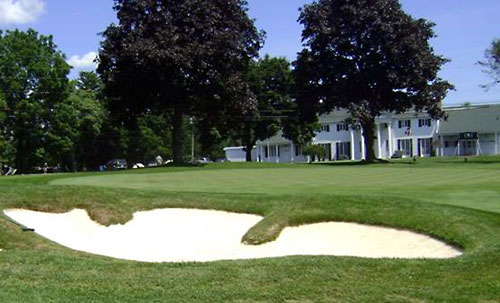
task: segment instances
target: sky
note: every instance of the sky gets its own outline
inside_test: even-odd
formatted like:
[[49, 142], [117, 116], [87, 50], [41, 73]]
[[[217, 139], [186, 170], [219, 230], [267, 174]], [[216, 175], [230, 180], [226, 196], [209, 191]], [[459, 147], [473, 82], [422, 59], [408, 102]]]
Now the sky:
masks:
[[[500, 85], [486, 91], [481, 85], [492, 83], [492, 79], [482, 71], [482, 67], [476, 63], [484, 58], [484, 52], [495, 38], [500, 38], [499, 0], [400, 0], [406, 12], [417, 18], [424, 18], [436, 24], [435, 30], [437, 37], [430, 42], [436, 53], [452, 60], [442, 68], [439, 76], [455, 85], [455, 91], [451, 91], [445, 100], [445, 105], [461, 104], [466, 102], [479, 103], [500, 102]], [[73, 67], [70, 77], [76, 77], [79, 71], [95, 69], [94, 59], [98, 51], [101, 38], [99, 34], [110, 24], [116, 21], [112, 0], [0, 0], [0, 30], [7, 30], [32, 28], [44, 35], [52, 35], [55, 42]], [[302, 47], [301, 38], [302, 27], [297, 21], [300, 7], [313, 1], [311, 0], [249, 0], [249, 16], [256, 20], [257, 27], [267, 33], [266, 42], [261, 52], [262, 55], [283, 56], [293, 61]]]

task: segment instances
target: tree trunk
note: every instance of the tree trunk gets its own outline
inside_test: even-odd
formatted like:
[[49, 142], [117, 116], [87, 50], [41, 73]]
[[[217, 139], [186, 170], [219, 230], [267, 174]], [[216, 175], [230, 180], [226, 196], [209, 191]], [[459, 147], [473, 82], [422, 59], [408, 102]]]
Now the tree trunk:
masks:
[[173, 159], [174, 163], [178, 164], [183, 163], [184, 159], [183, 158], [183, 151], [184, 147], [183, 142], [183, 113], [182, 106], [177, 103], [174, 105], [173, 120], [173, 132], [172, 136], [173, 138]]
[[247, 143], [245, 148], [246, 150], [246, 162], [252, 162], [252, 151], [255, 144], [255, 142], [250, 142], [248, 143]]
[[15, 163], [16, 167], [15, 167], [19, 172], [20, 173], [27, 173], [27, 166], [26, 162], [27, 155], [26, 151], [27, 147], [26, 141], [23, 137], [24, 134], [20, 134], [18, 133], [19, 138], [18, 140]]
[[376, 159], [375, 154], [374, 146], [375, 136], [375, 122], [374, 118], [371, 118], [361, 122], [361, 125], [363, 129], [363, 136], [365, 140], [365, 162], [368, 163], [374, 163]]

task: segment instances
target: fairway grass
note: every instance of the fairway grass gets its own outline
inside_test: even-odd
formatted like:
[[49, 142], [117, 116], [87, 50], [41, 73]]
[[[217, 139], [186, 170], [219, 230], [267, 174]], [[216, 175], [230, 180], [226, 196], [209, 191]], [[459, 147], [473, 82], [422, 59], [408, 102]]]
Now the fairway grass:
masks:
[[0, 209], [19, 208], [62, 213], [76, 208], [85, 209], [93, 220], [106, 225], [124, 223], [130, 220], [134, 212], [162, 208], [185, 208], [212, 209], [259, 215], [264, 218], [243, 237], [246, 242], [257, 244], [272, 241], [288, 226], [331, 221], [353, 222], [411, 230], [430, 235], [464, 249], [464, 254], [459, 258], [443, 260], [368, 259], [351, 257], [307, 256], [201, 263], [168, 263], [154, 264], [118, 260], [70, 250], [30, 232], [25, 232], [5, 216], [0, 215], [0, 280], [0, 302], [333, 302], [500, 302], [500, 219], [499, 196], [500, 180], [498, 160], [486, 158], [464, 164], [461, 159], [420, 161], [410, 168], [405, 162], [373, 165], [243, 165], [230, 164], [191, 168], [172, 168], [100, 174], [21, 176], [0, 179]]
[[372, 195], [416, 198], [433, 203], [455, 205], [500, 213], [500, 169], [496, 170], [478, 166], [442, 167], [421, 167], [413, 165], [337, 166], [321, 166], [307, 167], [300, 165], [263, 169], [235, 169], [191, 170], [168, 173], [99, 175], [71, 178], [62, 178], [49, 182], [53, 185], [93, 186], [145, 190], [208, 193], [262, 194], [303, 194]]

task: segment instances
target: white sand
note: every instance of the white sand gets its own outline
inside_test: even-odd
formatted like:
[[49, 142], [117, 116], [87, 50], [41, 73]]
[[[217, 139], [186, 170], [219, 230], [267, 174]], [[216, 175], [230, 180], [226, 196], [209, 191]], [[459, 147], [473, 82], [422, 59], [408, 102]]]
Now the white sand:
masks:
[[296, 255], [322, 255], [353, 256], [371, 258], [451, 258], [461, 255], [460, 251], [444, 243], [426, 236], [407, 231], [349, 223], [338, 223], [332, 222], [285, 228], [276, 241], [258, 246], [248, 246], [241, 243], [242, 236], [263, 218], [254, 215], [238, 214], [219, 211], [183, 209], [161, 209], [135, 213], [132, 220], [124, 225], [103, 226], [91, 220], [86, 211], [76, 209], [63, 215], [23, 210], [4, 210], [5, 214], [17, 222], [34, 229], [36, 233], [67, 247], [77, 250], [122, 259], [152, 262], [206, 261], [263, 258]]

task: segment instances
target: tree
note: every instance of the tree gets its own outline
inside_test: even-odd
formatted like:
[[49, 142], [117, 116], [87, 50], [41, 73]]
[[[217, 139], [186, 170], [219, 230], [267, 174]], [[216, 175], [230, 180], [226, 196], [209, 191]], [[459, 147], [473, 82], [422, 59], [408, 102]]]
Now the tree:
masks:
[[67, 75], [71, 67], [66, 63], [64, 55], [59, 51], [53, 41], [51, 36], [43, 36], [31, 29], [26, 32], [17, 30], [4, 33], [0, 32], [0, 90], [4, 94], [6, 110], [9, 115], [5, 126], [15, 148], [15, 154], [16, 165], [20, 172], [26, 172], [30, 167], [43, 161], [47, 154], [45, 149], [46, 131], [50, 127], [51, 119], [54, 113], [54, 108], [57, 103], [67, 98], [69, 90]]
[[101, 96], [103, 88], [103, 85], [101, 80], [97, 74], [93, 71], [81, 71], [77, 80], [75, 86], [77, 89], [87, 91], [92, 93], [97, 97]]
[[242, 79], [242, 75], [246, 70], [251, 59], [257, 56], [261, 45], [262, 35], [257, 32], [253, 22], [247, 15], [247, 2], [243, 0], [174, 0], [170, 1], [150, 0], [115, 0], [114, 8], [117, 13], [119, 25], [110, 25], [103, 33], [104, 39], [101, 45], [98, 70], [105, 84], [107, 94], [110, 98], [110, 108], [124, 122], [134, 124], [136, 114], [150, 111], [168, 113], [172, 116], [173, 130], [173, 156], [175, 162], [183, 162], [183, 121], [185, 115], [195, 116], [207, 124], [215, 126], [227, 122], [227, 117], [236, 112], [240, 112], [253, 108], [246, 97], [248, 89]]
[[295, 64], [295, 76], [297, 80], [297, 102], [300, 118], [307, 123], [317, 122], [317, 114], [325, 113], [337, 108], [346, 108], [350, 113], [350, 124], [361, 125], [366, 146], [366, 162], [375, 161], [374, 144], [374, 119], [384, 112], [425, 111], [435, 118], [443, 117], [444, 113], [440, 106], [448, 91], [453, 88], [451, 84], [439, 78], [437, 74], [441, 67], [448, 60], [434, 54], [429, 42], [434, 36], [433, 28], [434, 24], [423, 19], [415, 19], [405, 13], [397, 0], [319, 0], [303, 7], [298, 21], [304, 26], [302, 37], [305, 47], [299, 54]]
[[0, 90], [0, 162], [10, 162], [11, 158], [11, 154], [12, 148], [11, 140], [9, 140], [10, 132], [9, 128], [7, 126], [8, 113], [7, 106], [5, 99], [2, 92]]
[[490, 75], [493, 79], [493, 83], [483, 86], [487, 89], [495, 85], [500, 83], [500, 39], [497, 39], [492, 42], [490, 47], [485, 51], [485, 55], [486, 61], [480, 61], [479, 64], [485, 68], [484, 72]]
[[290, 65], [287, 59], [283, 58], [273, 58], [267, 55], [258, 61], [253, 61], [249, 68], [247, 79], [251, 91], [257, 102], [257, 106], [255, 110], [251, 111], [240, 120], [240, 128], [237, 133], [246, 149], [246, 161], [252, 161], [251, 156], [253, 148], [257, 140], [264, 140], [276, 134], [281, 129], [281, 120], [288, 114], [292, 104], [291, 93], [293, 82]]
[[105, 111], [102, 103], [97, 99], [92, 91], [80, 89], [78, 84], [80, 79], [72, 82], [73, 87], [69, 96], [64, 100], [57, 103], [54, 107], [54, 111], [50, 127], [46, 131], [49, 139], [48, 144], [51, 153], [55, 158], [58, 163], [61, 162], [66, 171], [75, 171], [78, 169], [85, 169], [97, 165], [94, 160], [94, 151], [98, 150], [98, 138], [101, 132], [105, 117]]
[[312, 145], [308, 145], [303, 148], [303, 154], [310, 157], [312, 163], [313, 162], [317, 160], [320, 161], [326, 157], [326, 152], [325, 148], [319, 145], [311, 144]]

